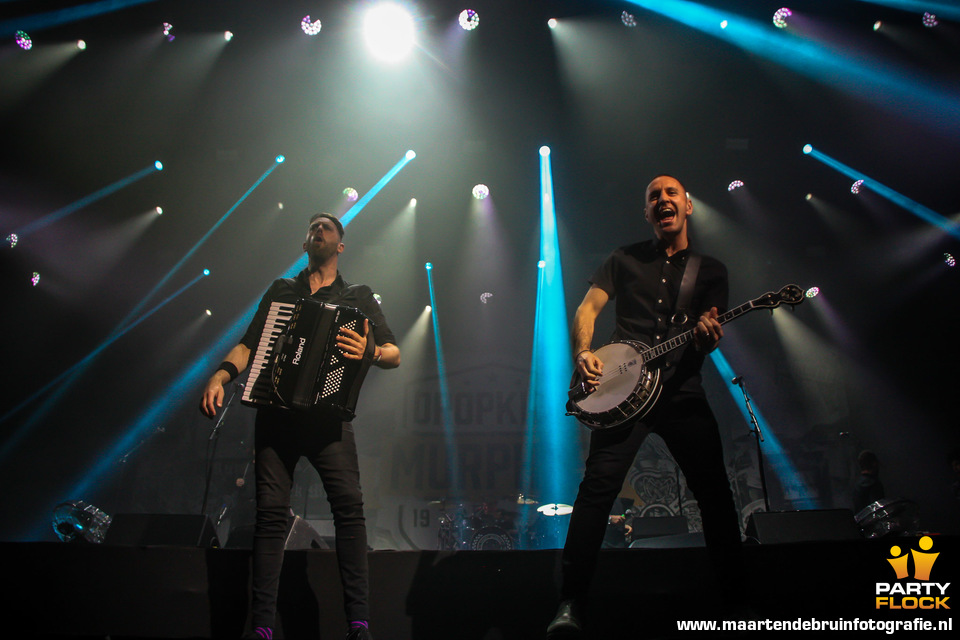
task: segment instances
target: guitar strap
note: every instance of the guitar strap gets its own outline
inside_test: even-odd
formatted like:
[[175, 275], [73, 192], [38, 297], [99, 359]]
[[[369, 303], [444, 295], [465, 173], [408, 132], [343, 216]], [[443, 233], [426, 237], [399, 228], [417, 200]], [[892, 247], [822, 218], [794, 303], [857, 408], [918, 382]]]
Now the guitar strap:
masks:
[[688, 323], [689, 319], [689, 310], [701, 260], [701, 255], [691, 252], [687, 259], [675, 308], [675, 312], [671, 319], [671, 323], [674, 329], [680, 329]]

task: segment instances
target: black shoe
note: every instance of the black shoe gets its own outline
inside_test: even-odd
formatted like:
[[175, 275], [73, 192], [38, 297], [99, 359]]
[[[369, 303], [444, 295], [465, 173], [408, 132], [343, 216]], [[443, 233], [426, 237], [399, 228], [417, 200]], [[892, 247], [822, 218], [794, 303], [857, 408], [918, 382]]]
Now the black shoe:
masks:
[[361, 625], [354, 626], [351, 626], [346, 635], [346, 640], [373, 640], [370, 632], [368, 628]]
[[582, 625], [580, 619], [580, 608], [577, 602], [573, 600], [564, 600], [560, 605], [556, 615], [552, 622], [548, 625], [547, 632], [547, 639], [552, 640], [566, 638], [576, 638], [580, 637], [582, 630]]

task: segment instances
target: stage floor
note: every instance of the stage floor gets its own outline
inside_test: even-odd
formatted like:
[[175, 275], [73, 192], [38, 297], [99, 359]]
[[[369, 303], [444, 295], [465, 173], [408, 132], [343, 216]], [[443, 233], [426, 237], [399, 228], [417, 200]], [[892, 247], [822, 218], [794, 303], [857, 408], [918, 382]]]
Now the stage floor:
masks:
[[[678, 630], [678, 621], [767, 620], [789, 622], [855, 620], [952, 622], [955, 582], [960, 550], [959, 537], [935, 536], [929, 553], [936, 553], [929, 580], [916, 580], [914, 559], [908, 562], [909, 577], [899, 579], [888, 560], [895, 545], [899, 556], [922, 549], [917, 538], [747, 545], [744, 556], [753, 579], [748, 596], [753, 616], [725, 609], [704, 547], [603, 550], [589, 610], [589, 637], [644, 638], [719, 636]], [[158, 546], [134, 547], [53, 543], [2, 543], [8, 586], [15, 591], [3, 599], [6, 631], [14, 621], [26, 623], [25, 633], [10, 637], [186, 638], [237, 638], [244, 632], [248, 614], [249, 550]], [[535, 551], [371, 551], [371, 627], [377, 640], [452, 638], [460, 640], [541, 639], [557, 605], [555, 584], [559, 550]], [[345, 625], [334, 552], [325, 550], [287, 551], [281, 588], [279, 638], [342, 639]], [[876, 609], [878, 583], [892, 589], [903, 609]], [[912, 590], [942, 589], [941, 608], [915, 608], [935, 601], [909, 596]], [[879, 637], [885, 633], [857, 632], [850, 637]], [[895, 637], [925, 637], [931, 634], [900, 632]], [[759, 639], [772, 633], [747, 633]]]

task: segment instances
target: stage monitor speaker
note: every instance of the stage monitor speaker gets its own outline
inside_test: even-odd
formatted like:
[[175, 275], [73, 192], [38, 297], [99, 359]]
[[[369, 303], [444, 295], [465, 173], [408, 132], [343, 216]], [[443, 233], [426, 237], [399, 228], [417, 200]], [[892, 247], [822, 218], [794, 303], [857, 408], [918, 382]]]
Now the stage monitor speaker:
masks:
[[178, 546], [219, 548], [220, 543], [212, 522], [208, 516], [197, 514], [124, 514], [115, 514], [105, 536], [104, 543], [110, 545], [133, 546]]
[[671, 535], [685, 534], [688, 532], [687, 519], [683, 516], [651, 516], [649, 517], [635, 517], [630, 522], [632, 529], [631, 536], [632, 540]]
[[[309, 523], [298, 516], [294, 516], [288, 520], [288, 526], [284, 550], [312, 549], [332, 549], [330, 545]], [[230, 532], [226, 543], [226, 548], [252, 548], [255, 525], [251, 524], [233, 528]]]
[[746, 531], [747, 537], [756, 539], [760, 544], [772, 544], [819, 541], [832, 541], [862, 539], [860, 531], [855, 522], [852, 512], [848, 509], [817, 510], [778, 512], [757, 512], [752, 514], [748, 520]]

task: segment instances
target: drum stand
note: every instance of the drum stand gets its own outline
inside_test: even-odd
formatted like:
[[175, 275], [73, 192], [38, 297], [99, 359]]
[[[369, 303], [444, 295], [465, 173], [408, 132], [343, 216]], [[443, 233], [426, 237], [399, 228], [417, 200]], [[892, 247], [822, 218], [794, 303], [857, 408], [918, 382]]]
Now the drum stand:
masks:
[[743, 395], [753, 428], [749, 430], [755, 437], [757, 447], [758, 463], [762, 492], [764, 501], [765, 511], [769, 512], [770, 510], [768, 495], [768, 490], [765, 476], [763, 454], [761, 444], [764, 440], [758, 421], [752, 407], [750, 399], [745, 387], [743, 376], [737, 376], [730, 381], [739, 387]]

